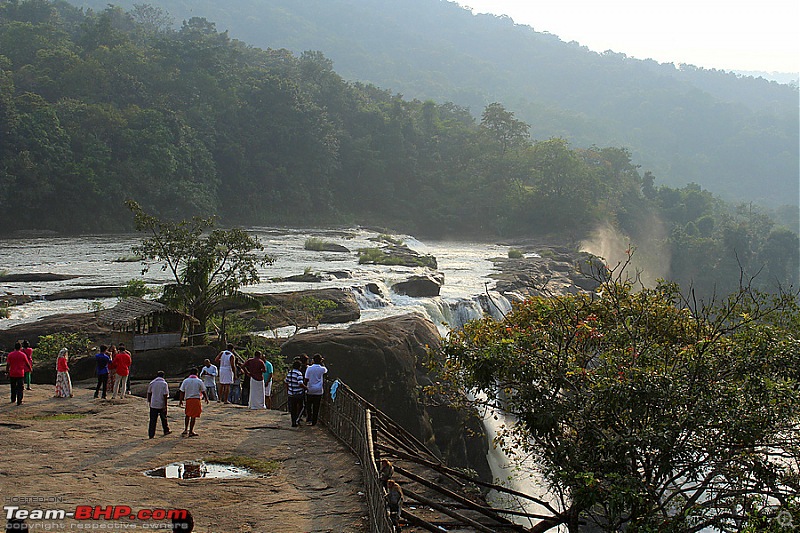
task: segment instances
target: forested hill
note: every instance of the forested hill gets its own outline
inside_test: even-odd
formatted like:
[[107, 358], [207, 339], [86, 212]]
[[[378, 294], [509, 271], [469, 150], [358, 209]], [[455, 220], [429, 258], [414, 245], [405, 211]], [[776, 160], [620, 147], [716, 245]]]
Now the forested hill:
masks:
[[262, 225], [372, 224], [424, 235], [525, 236], [557, 232], [576, 241], [600, 226], [613, 228], [635, 244], [646, 244], [664, 276], [711, 292], [739, 284], [739, 266], [759, 276], [765, 287], [798, 282], [797, 211], [783, 213], [784, 228], [757, 205], [734, 208], [694, 183], [680, 188], [656, 186], [654, 175], [635, 166], [627, 149], [616, 147], [573, 148], [563, 139], [530, 140], [528, 125], [498, 102], [484, 107], [479, 120], [459, 105], [407, 99], [371, 85], [345, 82], [322, 54], [257, 49], [229, 38], [206, 19], [191, 18], [176, 31], [164, 23], [163, 13], [149, 5], [127, 12], [118, 7], [87, 14], [66, 3], [33, 0], [0, 2], [0, 202], [4, 207], [0, 233], [33, 229], [67, 232], [119, 231], [132, 228], [132, 218], [122, 201], [134, 198], [147, 212], [171, 219], [218, 214], [224, 224]]
[[[542, 140], [555, 136], [567, 138], [574, 146], [625, 146], [632, 152], [633, 161], [655, 172], [658, 182], [678, 187], [693, 181], [732, 201], [752, 201], [773, 206], [799, 203], [798, 90], [788, 86], [713, 70], [636, 60], [611, 52], [600, 54], [523, 25], [516, 25], [507, 17], [476, 15], [452, 2], [439, 0], [238, 0], [229, 3], [212, 0], [151, 0], [171, 14], [178, 23], [193, 17], [207, 17], [232, 36], [257, 47], [286, 48], [296, 53], [317, 49], [333, 60], [336, 71], [346, 79], [361, 80], [410, 97], [466, 105], [477, 116], [488, 103], [500, 102], [531, 126], [532, 137]], [[76, 4], [104, 10], [109, 0], [76, 0]], [[115, 0], [128, 9], [140, 0]]]

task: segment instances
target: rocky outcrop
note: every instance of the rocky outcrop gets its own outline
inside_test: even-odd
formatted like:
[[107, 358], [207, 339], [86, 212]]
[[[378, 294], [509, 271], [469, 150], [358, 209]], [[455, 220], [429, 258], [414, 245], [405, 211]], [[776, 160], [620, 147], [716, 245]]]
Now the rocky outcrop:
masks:
[[[345, 330], [323, 330], [301, 333], [282, 345], [282, 354], [290, 361], [295, 355], [320, 353], [324, 355], [331, 379], [341, 379], [357, 393], [383, 411], [435, 451], [439, 452], [451, 466], [472, 468], [485, 476], [490, 476], [486, 455], [487, 447], [486, 438], [476, 414], [472, 412], [462, 412], [449, 407], [431, 407], [426, 405], [423, 387], [433, 382], [424, 366], [428, 348], [435, 349], [440, 346], [440, 337], [434, 324], [418, 315], [410, 314], [356, 324]], [[467, 426], [475, 432], [464, 431]]]
[[[301, 327], [312, 327], [322, 323], [346, 323], [360, 319], [360, 308], [351, 291], [334, 288], [311, 290], [280, 293], [252, 294], [269, 310], [265, 313], [264, 311], [244, 310], [238, 313], [245, 319], [253, 320], [253, 330], [268, 330], [293, 325]], [[316, 300], [332, 302], [332, 306], [322, 309], [319, 319], [309, 314], [307, 306], [308, 299], [304, 305], [304, 298], [308, 298], [312, 302]]]
[[70, 299], [88, 299], [111, 298], [120, 296], [123, 287], [115, 286], [108, 286], [104, 287], [96, 287], [77, 289], [70, 289], [56, 292], [45, 296], [45, 299], [50, 301]]
[[403, 244], [391, 244], [391, 245], [375, 248], [364, 249], [359, 251], [360, 263], [388, 265], [397, 265], [411, 267], [425, 267], [435, 270], [438, 268], [437, 259], [431, 255], [422, 255]]
[[80, 275], [70, 275], [50, 273], [25, 273], [23, 274], [8, 274], [0, 276], [0, 282], [41, 282], [62, 281], [69, 280], [81, 277]]
[[334, 243], [328, 242], [323, 242], [314, 249], [323, 252], [346, 253], [352, 252], [346, 247], [342, 245]]
[[583, 292], [595, 292], [606, 275], [607, 270], [602, 260], [594, 255], [584, 252], [575, 252], [562, 248], [539, 248], [531, 250], [540, 256], [530, 254], [518, 259], [496, 258], [492, 260], [499, 272], [490, 275], [496, 282], [495, 290], [512, 299], [543, 295], [553, 295]]
[[391, 288], [395, 293], [414, 297], [432, 297], [439, 296], [441, 287], [444, 283], [444, 273], [438, 273], [420, 276], [413, 276], [405, 281], [394, 284]]

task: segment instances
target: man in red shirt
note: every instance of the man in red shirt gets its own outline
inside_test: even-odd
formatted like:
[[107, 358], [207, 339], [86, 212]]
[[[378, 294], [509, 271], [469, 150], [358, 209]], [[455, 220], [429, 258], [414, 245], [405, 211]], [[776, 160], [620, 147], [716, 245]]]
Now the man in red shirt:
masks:
[[11, 403], [16, 401], [18, 406], [23, 403], [24, 385], [24, 377], [26, 372], [31, 372], [32, 368], [31, 364], [26, 354], [21, 350], [22, 346], [18, 341], [14, 346], [14, 350], [7, 355], [6, 364], [6, 369], [10, 379], [11, 387]]
[[112, 399], [116, 399], [119, 390], [119, 398], [124, 399], [127, 388], [126, 386], [130, 371], [132, 360], [130, 352], [125, 349], [124, 345], [120, 345], [120, 350], [115, 356], [112, 362], [113, 367], [116, 370], [117, 378], [114, 383], [112, 394]]

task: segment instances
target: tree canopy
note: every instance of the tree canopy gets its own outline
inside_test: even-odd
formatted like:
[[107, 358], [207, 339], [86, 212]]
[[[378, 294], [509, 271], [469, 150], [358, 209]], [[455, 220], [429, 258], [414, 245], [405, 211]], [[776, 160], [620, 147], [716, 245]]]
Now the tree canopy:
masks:
[[[220, 304], [227, 299], [247, 297], [238, 289], [259, 282], [258, 267], [271, 263], [273, 259], [262, 253], [263, 247], [259, 241], [241, 229], [212, 229], [215, 220], [196, 217], [190, 221], [184, 220], [177, 222], [162, 220], [148, 214], [134, 201], [127, 201], [128, 208], [133, 212], [137, 230], [146, 233], [140, 244], [133, 247], [132, 252], [145, 260], [145, 272], [149, 267], [149, 262], [161, 263], [161, 269], [170, 272], [174, 283], [165, 287], [162, 299], [178, 307], [199, 321], [191, 332], [201, 337], [205, 334], [207, 322]], [[196, 340], [193, 334], [189, 339]]]
[[588, 522], [606, 531], [626, 530], [691, 532], [713, 527], [723, 531], [741, 531], [755, 516], [775, 518], [780, 509], [796, 509], [800, 480], [797, 460], [800, 455], [800, 321], [795, 294], [768, 296], [744, 287], [725, 299], [699, 307], [684, 298], [673, 283], [638, 289], [618, 272], [603, 282], [600, 296], [574, 295], [532, 298], [518, 305], [500, 322], [488, 319], [471, 323], [449, 337], [436, 361], [458, 397], [463, 389], [479, 392], [476, 403], [512, 414], [517, 421], [498, 435], [498, 444], [514, 454], [532, 456], [558, 503], [541, 502], [542, 511], [553, 515], [532, 530], [545, 531], [564, 523], [572, 532]]

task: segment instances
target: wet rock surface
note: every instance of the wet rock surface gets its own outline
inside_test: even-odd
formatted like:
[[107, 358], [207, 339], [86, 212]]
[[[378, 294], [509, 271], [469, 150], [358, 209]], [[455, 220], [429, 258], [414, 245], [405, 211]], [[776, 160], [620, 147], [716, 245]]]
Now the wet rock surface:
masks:
[[517, 300], [531, 296], [549, 296], [561, 294], [574, 294], [580, 292], [594, 292], [599, 286], [607, 271], [602, 259], [588, 253], [572, 251], [566, 248], [531, 246], [523, 258], [493, 258], [492, 262], [499, 271], [490, 275], [496, 281], [495, 290], [508, 297]]

